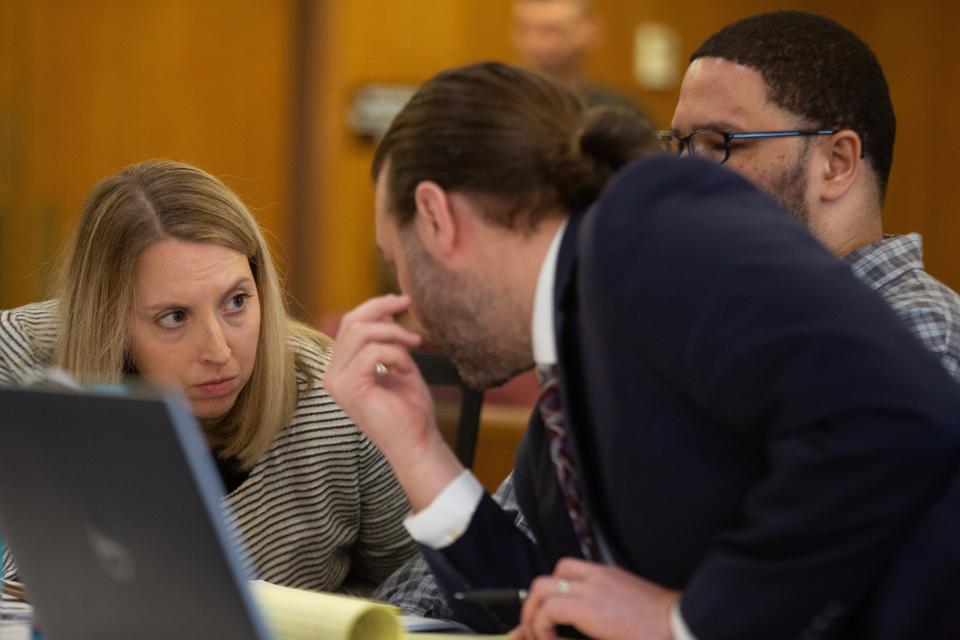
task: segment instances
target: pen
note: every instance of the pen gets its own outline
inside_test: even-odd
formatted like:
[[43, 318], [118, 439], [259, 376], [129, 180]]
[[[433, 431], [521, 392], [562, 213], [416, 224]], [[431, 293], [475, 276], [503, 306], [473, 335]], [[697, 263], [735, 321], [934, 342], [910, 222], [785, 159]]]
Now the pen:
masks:
[[459, 592], [454, 592], [454, 598], [459, 601], [478, 604], [515, 604], [523, 602], [528, 597], [528, 591], [524, 589], [497, 588], [495, 589], [478, 589]]

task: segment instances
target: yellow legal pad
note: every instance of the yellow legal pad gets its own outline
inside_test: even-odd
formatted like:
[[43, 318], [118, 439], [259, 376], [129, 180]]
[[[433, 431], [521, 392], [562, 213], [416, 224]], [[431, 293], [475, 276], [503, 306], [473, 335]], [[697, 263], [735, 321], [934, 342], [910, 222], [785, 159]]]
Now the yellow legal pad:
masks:
[[462, 640], [465, 638], [483, 638], [497, 640], [507, 640], [508, 636], [504, 635], [472, 634], [421, 633], [407, 632], [402, 635], [403, 639], [418, 640]]
[[400, 623], [400, 608], [369, 600], [341, 595], [308, 591], [279, 586], [255, 580], [251, 585], [252, 593], [264, 616], [267, 626], [278, 640], [448, 640], [467, 637], [501, 639], [506, 640], [507, 636], [405, 632]]

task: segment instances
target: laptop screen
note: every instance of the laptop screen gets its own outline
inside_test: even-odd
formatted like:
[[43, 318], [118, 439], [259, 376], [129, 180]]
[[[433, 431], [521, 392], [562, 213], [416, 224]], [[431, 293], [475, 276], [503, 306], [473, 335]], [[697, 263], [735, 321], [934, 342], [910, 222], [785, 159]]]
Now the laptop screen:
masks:
[[184, 403], [173, 396], [137, 396], [25, 389], [0, 389], [0, 453], [0, 526], [47, 638], [205, 638], [260, 639], [269, 637], [252, 603], [237, 551], [231, 546], [219, 503], [224, 489], [199, 427]]

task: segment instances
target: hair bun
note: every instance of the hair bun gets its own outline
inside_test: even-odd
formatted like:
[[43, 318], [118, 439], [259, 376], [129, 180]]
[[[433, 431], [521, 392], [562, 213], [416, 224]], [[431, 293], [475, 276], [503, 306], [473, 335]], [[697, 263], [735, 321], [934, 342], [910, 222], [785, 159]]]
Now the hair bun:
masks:
[[614, 173], [634, 159], [657, 151], [657, 140], [655, 131], [648, 119], [637, 110], [625, 107], [608, 106], [590, 109], [585, 116], [585, 124], [580, 136], [579, 145], [581, 153], [596, 164], [599, 169]]
[[563, 204], [573, 211], [584, 209], [597, 197], [610, 177], [629, 162], [657, 150], [657, 140], [655, 131], [648, 119], [639, 110], [618, 106], [606, 106], [589, 109], [584, 116], [584, 124], [575, 141], [576, 161], [571, 163], [556, 182]]

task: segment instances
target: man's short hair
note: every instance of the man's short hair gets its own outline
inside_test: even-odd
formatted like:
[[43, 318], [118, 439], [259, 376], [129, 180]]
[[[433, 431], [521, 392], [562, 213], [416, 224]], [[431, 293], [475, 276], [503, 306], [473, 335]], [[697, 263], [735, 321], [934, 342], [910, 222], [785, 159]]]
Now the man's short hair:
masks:
[[885, 77], [876, 56], [866, 43], [851, 31], [829, 18], [800, 11], [777, 11], [753, 16], [729, 25], [708, 38], [691, 56], [690, 62], [702, 57], [717, 57], [747, 66], [760, 72], [766, 85], [769, 99], [777, 106], [808, 119], [814, 127], [853, 130], [861, 137], [864, 157], [869, 159], [877, 177], [881, 200], [885, 194], [892, 162], [896, 123]]

